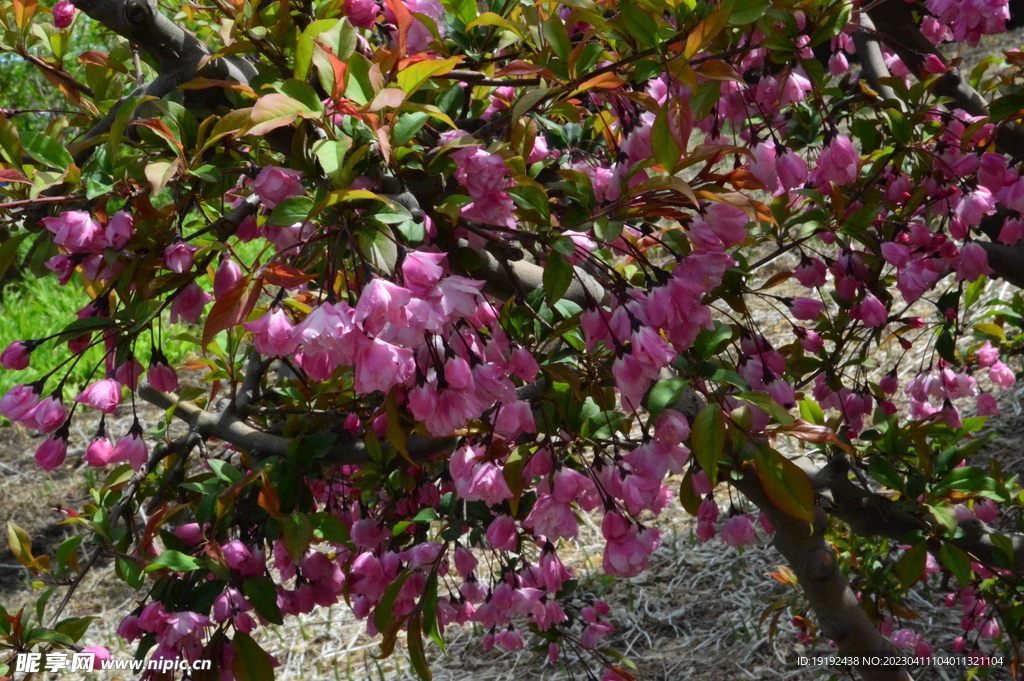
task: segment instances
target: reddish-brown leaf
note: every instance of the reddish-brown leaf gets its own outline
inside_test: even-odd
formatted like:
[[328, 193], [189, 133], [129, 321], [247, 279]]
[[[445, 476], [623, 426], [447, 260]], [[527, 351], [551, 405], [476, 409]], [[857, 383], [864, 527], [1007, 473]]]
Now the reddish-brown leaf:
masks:
[[204, 326], [201, 346], [205, 349], [217, 333], [241, 323], [253, 309], [262, 289], [262, 280], [247, 276], [242, 278], [218, 300], [211, 309]]
[[0, 169], [0, 183], [7, 182], [14, 182], [31, 184], [31, 182], [21, 171], [11, 168], [13, 169]]
[[495, 73], [495, 77], [511, 76], [518, 77], [546, 73], [551, 73], [547, 68], [530, 63], [523, 60], [514, 60]]
[[408, 33], [413, 21], [412, 16], [402, 0], [385, 0], [387, 5], [394, 14], [398, 32], [397, 51], [399, 58], [405, 55], [407, 51], [408, 37]]
[[285, 288], [291, 288], [306, 283], [315, 279], [317, 275], [312, 275], [306, 274], [294, 267], [278, 262], [274, 262], [268, 264], [263, 273], [263, 278], [268, 284]]

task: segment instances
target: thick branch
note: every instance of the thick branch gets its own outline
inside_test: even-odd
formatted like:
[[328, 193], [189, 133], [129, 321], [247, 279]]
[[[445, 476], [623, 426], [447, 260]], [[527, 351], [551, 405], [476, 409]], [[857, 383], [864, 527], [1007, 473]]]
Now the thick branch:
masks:
[[[942, 55], [922, 33], [912, 13], [914, 6], [899, 0], [887, 0], [869, 10], [870, 17], [887, 44], [900, 58], [909, 69], [923, 80], [929, 74], [924, 70], [925, 60], [928, 55], [934, 55], [945, 61]], [[971, 86], [958, 68], [948, 68], [947, 72], [940, 78], [934, 89], [935, 94], [953, 99], [956, 106], [973, 116], [988, 116], [988, 102]], [[1004, 125], [998, 131], [996, 141], [997, 151], [1017, 156], [1024, 155], [1024, 134], [1017, 125]]]
[[[730, 479], [730, 483], [767, 515], [775, 528], [774, 543], [794, 571], [808, 601], [818, 618], [822, 634], [836, 643], [839, 655], [894, 655], [898, 652], [894, 645], [880, 633], [861, 607], [846, 578], [840, 569], [836, 554], [823, 535], [828, 525], [826, 512], [819, 507], [815, 509], [813, 528], [781, 511], [770, 502], [755, 473], [751, 469], [737, 479]], [[861, 666], [856, 669], [862, 677], [869, 681], [912, 681], [909, 673], [901, 667]]]
[[878, 42], [872, 32], [876, 28], [867, 14], [861, 13], [859, 20], [862, 28], [854, 33], [853, 39], [862, 69], [862, 73], [872, 88], [884, 99], [896, 99], [895, 93], [891, 87], [880, 83], [878, 79], [891, 77]]

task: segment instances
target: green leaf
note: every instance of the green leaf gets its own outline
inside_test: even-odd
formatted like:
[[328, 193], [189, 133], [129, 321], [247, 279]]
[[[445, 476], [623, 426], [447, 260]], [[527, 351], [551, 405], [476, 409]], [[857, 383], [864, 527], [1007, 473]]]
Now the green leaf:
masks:
[[771, 415], [775, 420], [783, 425], [789, 425], [794, 422], [794, 418], [767, 393], [758, 391], [744, 391], [735, 395], [736, 399], [747, 401]]
[[312, 524], [308, 516], [300, 511], [280, 519], [284, 543], [287, 550], [292, 559], [297, 562], [301, 560], [313, 539], [313, 531]]
[[62, 620], [53, 628], [58, 632], [68, 636], [73, 641], [77, 643], [85, 633], [93, 620], [98, 619], [97, 617], [73, 617]]
[[408, 570], [404, 570], [400, 575], [397, 580], [390, 585], [383, 594], [381, 601], [376, 608], [374, 616], [374, 624], [379, 632], [384, 632], [396, 620], [394, 614], [394, 603], [401, 589], [405, 582], [412, 573]]
[[348, 530], [345, 526], [337, 517], [332, 514], [324, 512], [319, 512], [309, 516], [313, 530], [314, 536], [321, 540], [343, 545], [351, 546], [351, 539]]
[[896, 563], [895, 570], [901, 585], [905, 588], [909, 588], [918, 582], [923, 575], [926, 566], [927, 550], [927, 545], [925, 540], [921, 540], [905, 553]]
[[431, 671], [428, 663], [426, 659], [423, 644], [420, 617], [420, 612], [414, 612], [410, 618], [407, 630], [407, 646], [412, 666], [416, 672], [421, 681], [431, 681], [432, 677]]
[[237, 482], [243, 478], [244, 474], [228, 462], [223, 460], [210, 458], [208, 464], [215, 475], [220, 479], [231, 484]]
[[779, 509], [794, 518], [810, 522], [813, 518], [815, 502], [814, 492], [807, 474], [795, 464], [777, 451], [767, 446], [757, 447], [755, 458], [757, 475], [770, 501]]
[[631, 0], [620, 0], [618, 6], [625, 26], [630, 35], [639, 43], [648, 47], [653, 46], [658, 39], [658, 24], [650, 14], [638, 6]]
[[771, 6], [770, 0], [737, 0], [733, 7], [730, 19], [730, 23], [738, 26], [751, 23], [756, 21], [764, 15]]
[[701, 467], [708, 474], [713, 488], [717, 482], [718, 463], [723, 451], [725, 439], [725, 426], [723, 413], [720, 405], [713, 403], [704, 407], [694, 419], [691, 425], [691, 450], [696, 457]]
[[245, 596], [252, 604], [254, 608], [263, 618], [272, 623], [279, 625], [283, 624], [283, 617], [277, 602], [277, 595], [276, 586], [272, 578], [266, 575], [262, 575], [247, 578], [243, 583], [243, 592]]
[[443, 636], [440, 631], [436, 610], [438, 597], [437, 592], [438, 581], [437, 572], [433, 571], [427, 581], [420, 604], [423, 615], [423, 629], [437, 645], [443, 654], [447, 655]]
[[465, 25], [469, 24], [478, 16], [477, 4], [475, 0], [441, 0], [442, 6], [451, 14]]
[[544, 22], [542, 30], [544, 36], [548, 44], [559, 58], [563, 61], [567, 59], [572, 47], [567, 31], [564, 24], [556, 13]]
[[537, 187], [520, 185], [508, 188], [506, 191], [513, 199], [517, 206], [522, 209], [531, 210], [535, 211], [541, 215], [542, 220], [546, 222], [549, 218], [550, 207], [549, 204], [549, 199], [546, 193]]
[[651, 416], [655, 417], [680, 398], [689, 382], [685, 379], [679, 378], [670, 378], [660, 380], [651, 388], [647, 403], [647, 409]]
[[273, 209], [266, 224], [270, 226], [288, 227], [307, 219], [314, 207], [314, 202], [312, 198], [305, 196], [294, 196], [284, 200]]
[[562, 298], [572, 282], [573, 274], [573, 268], [563, 255], [555, 251], [551, 251], [548, 256], [548, 260], [544, 268], [542, 280], [546, 300], [550, 305]]
[[971, 574], [971, 560], [967, 554], [960, 548], [948, 542], [942, 542], [940, 549], [940, 562], [952, 571], [961, 587], [966, 587], [970, 580]]
[[29, 236], [29, 232], [22, 232], [9, 238], [0, 245], [0, 280], [2, 280], [7, 271], [14, 262], [17, 256], [20, 244]]
[[819, 405], [813, 400], [809, 398], [804, 398], [798, 402], [800, 414], [802, 419], [810, 423], [817, 425], [824, 425], [825, 421], [823, 411]]
[[679, 162], [682, 152], [671, 133], [668, 120], [668, 106], [664, 106], [658, 112], [651, 133], [651, 140], [655, 161], [667, 171], [671, 173]]
[[1024, 93], [1016, 93], [1001, 97], [993, 101], [989, 105], [989, 117], [992, 122], [996, 122], [1010, 117], [1017, 113], [1024, 108]]
[[232, 661], [232, 672], [236, 681], [273, 681], [275, 676], [273, 662], [269, 654], [265, 651], [248, 635], [237, 631], [232, 641], [235, 654]]
[[397, 144], [402, 145], [411, 140], [430, 118], [430, 114], [423, 112], [403, 113], [399, 118], [394, 127], [393, 133], [394, 139]]
[[34, 159], [56, 170], [65, 170], [74, 164], [74, 159], [62, 144], [42, 133], [24, 132], [21, 135], [21, 144], [25, 152]]
[[160, 555], [145, 568], [145, 572], [151, 572], [163, 568], [167, 568], [176, 572], [188, 572], [202, 568], [203, 564], [195, 558], [174, 550], [168, 550]]
[[868, 474], [878, 482], [896, 491], [903, 491], [905, 487], [903, 478], [888, 460], [881, 456], [872, 456], [868, 463]]

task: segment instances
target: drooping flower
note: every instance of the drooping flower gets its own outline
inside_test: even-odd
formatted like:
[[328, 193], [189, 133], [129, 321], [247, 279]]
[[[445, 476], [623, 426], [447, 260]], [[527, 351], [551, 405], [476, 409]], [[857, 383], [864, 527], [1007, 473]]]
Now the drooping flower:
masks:
[[115, 412], [121, 400], [121, 385], [118, 381], [110, 379], [103, 379], [92, 384], [75, 397], [74, 401], [97, 409], [104, 414], [110, 414]]
[[63, 463], [66, 457], [68, 445], [68, 428], [63, 428], [46, 440], [39, 446], [35, 454], [35, 460], [38, 466], [47, 471], [52, 470]]
[[105, 236], [108, 246], [113, 249], [118, 250], [124, 249], [134, 235], [134, 226], [133, 217], [128, 213], [124, 211], [118, 211], [110, 220], [105, 230]]
[[381, 10], [378, 4], [373, 0], [344, 0], [345, 15], [356, 28], [368, 29], [372, 27]]
[[30, 362], [30, 354], [37, 345], [31, 341], [16, 341], [8, 345], [0, 355], [0, 366], [9, 370], [22, 370], [28, 367]]
[[305, 190], [301, 183], [303, 173], [296, 170], [272, 166], [265, 166], [256, 177], [253, 187], [263, 204], [271, 209], [275, 208], [278, 204], [291, 197], [303, 194]]
[[740, 515], [734, 517], [727, 521], [722, 531], [721, 537], [724, 542], [733, 547], [740, 547], [753, 542], [755, 538], [754, 526], [749, 516], [745, 515]]
[[279, 307], [274, 307], [255, 321], [243, 323], [243, 327], [254, 334], [254, 345], [259, 353], [268, 357], [283, 357], [294, 353], [297, 349], [297, 344], [293, 336], [293, 327], [286, 313]]

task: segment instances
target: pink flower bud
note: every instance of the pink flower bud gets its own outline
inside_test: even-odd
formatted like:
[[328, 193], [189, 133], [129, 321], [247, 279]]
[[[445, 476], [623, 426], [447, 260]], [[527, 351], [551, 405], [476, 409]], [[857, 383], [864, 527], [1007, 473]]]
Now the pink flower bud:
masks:
[[148, 451], [142, 435], [141, 425], [136, 420], [129, 432], [120, 438], [112, 451], [110, 459], [112, 463], [128, 462], [136, 471], [141, 470], [148, 460]]
[[31, 427], [35, 427], [40, 433], [50, 433], [62, 425], [67, 420], [67, 414], [62, 402], [62, 396], [56, 391], [42, 401], [28, 414], [22, 420]]
[[518, 533], [515, 521], [509, 514], [502, 514], [492, 521], [485, 534], [488, 544], [492, 549], [497, 550], [514, 551], [518, 544]]
[[105, 379], [92, 384], [75, 397], [74, 401], [97, 409], [104, 414], [110, 414], [116, 411], [121, 399], [121, 385], [115, 380]]
[[134, 226], [132, 216], [124, 211], [118, 211], [110, 220], [105, 230], [105, 235], [108, 246], [113, 249], [118, 250], [124, 249], [134, 235]]
[[113, 446], [109, 439], [105, 436], [96, 436], [89, 445], [83, 459], [89, 466], [96, 467], [101, 467], [107, 465], [113, 459]]
[[170, 311], [170, 323], [177, 323], [179, 319], [189, 323], [195, 323], [199, 321], [205, 305], [214, 299], [194, 282], [182, 290], [172, 301]]
[[259, 173], [254, 183], [254, 189], [263, 204], [272, 209], [287, 198], [303, 194], [305, 190], [301, 184], [302, 172], [290, 169], [271, 166], [266, 166]]
[[712, 486], [708, 475], [704, 470], [699, 470], [691, 476], [691, 485], [695, 494], [698, 496], [704, 496], [712, 492]]
[[66, 457], [68, 444], [66, 429], [43, 441], [35, 453], [35, 460], [38, 466], [47, 471], [52, 470], [63, 463]]
[[166, 268], [178, 274], [184, 273], [192, 269], [194, 263], [193, 254], [200, 249], [198, 247], [179, 241], [168, 246], [164, 252], [164, 263]]
[[15, 385], [0, 400], [0, 414], [13, 421], [23, 421], [40, 403], [39, 395], [34, 388], [28, 385]]
[[224, 257], [221, 261], [215, 276], [214, 283], [214, 297], [218, 299], [222, 298], [226, 292], [232, 288], [242, 277], [242, 271], [238, 263], [228, 257]]
[[[75, 10], [72, 4], [69, 0], [61, 0], [55, 4], [52, 10], [54, 25], [57, 29], [63, 29], [69, 27], [73, 21]], [[109, 653], [107, 658], [109, 660]]]
[[9, 370], [22, 370], [28, 367], [30, 362], [30, 355], [35, 346], [31, 341], [15, 341], [8, 346], [0, 355], [0, 365]]

